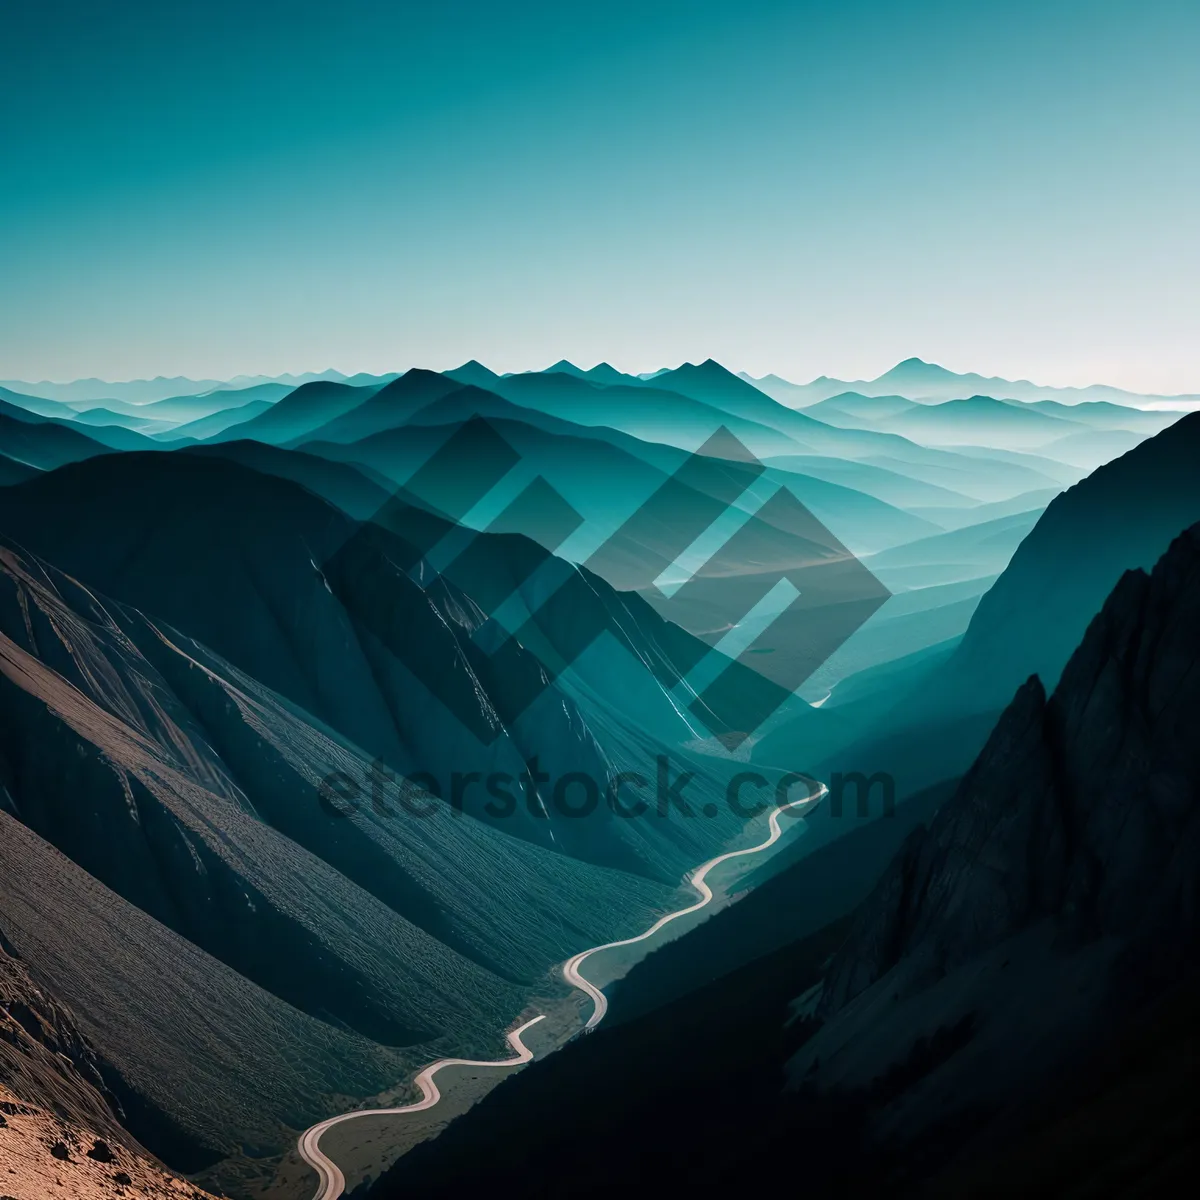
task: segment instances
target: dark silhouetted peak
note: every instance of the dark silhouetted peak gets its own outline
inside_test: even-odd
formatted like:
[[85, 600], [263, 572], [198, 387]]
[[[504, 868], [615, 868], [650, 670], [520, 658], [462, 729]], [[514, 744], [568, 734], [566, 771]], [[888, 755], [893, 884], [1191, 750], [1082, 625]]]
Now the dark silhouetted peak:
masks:
[[318, 380], [302, 384], [277, 403], [276, 408], [283, 410], [295, 410], [320, 402], [330, 396], [353, 395], [355, 389], [341, 382], [326, 380]]
[[689, 362], [681, 365], [675, 373], [684, 374], [700, 374], [717, 378], [728, 377], [732, 379], [739, 378], [711, 357], [697, 364]]
[[995, 584], [982, 598], [959, 648], [941, 670], [929, 695], [932, 703], [939, 696], [973, 711], [999, 710], [1023, 677], [1036, 672], [1052, 687], [1090, 621], [1126, 569], [1152, 567], [1179, 531], [1200, 519], [1200, 413], [1191, 414], [1102, 467], [1051, 502]]
[[441, 373], [424, 368], [414, 367], [386, 383], [376, 394], [377, 397], [391, 394], [406, 393], [418, 389], [436, 386], [439, 381], [446, 381], [446, 376]]
[[917, 990], [1045, 919], [1060, 923], [1063, 950], [1103, 938], [1171, 943], [1167, 960], [1195, 944], [1200, 928], [1193, 892], [1200, 868], [1200, 689], [1200, 533], [1200, 524], [1180, 535], [1150, 573], [1133, 569], [1121, 578], [1069, 661], [1050, 700], [1036, 676], [1027, 681], [1004, 712], [975, 764], [928, 829], [914, 833], [864, 906], [853, 933], [829, 972], [821, 1007], [826, 1016], [837, 1012], [902, 962], [908, 963], [905, 987]]

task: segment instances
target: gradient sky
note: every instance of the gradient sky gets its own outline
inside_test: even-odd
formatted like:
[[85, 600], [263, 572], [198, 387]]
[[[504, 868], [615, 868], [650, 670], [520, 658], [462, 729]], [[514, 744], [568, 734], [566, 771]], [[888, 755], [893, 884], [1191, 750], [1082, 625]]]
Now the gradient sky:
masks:
[[561, 356], [640, 371], [710, 356], [754, 374], [872, 376], [914, 353], [950, 367], [1065, 384], [1103, 381], [1149, 391], [1200, 391], [1200, 6], [1193, 0], [958, 0], [954, 3], [589, 0], [554, 2], [314, 0], [2, 0], [6, 68], [0, 86], [0, 378], [128, 377], [447, 367], [474, 356], [501, 371], [540, 367]]

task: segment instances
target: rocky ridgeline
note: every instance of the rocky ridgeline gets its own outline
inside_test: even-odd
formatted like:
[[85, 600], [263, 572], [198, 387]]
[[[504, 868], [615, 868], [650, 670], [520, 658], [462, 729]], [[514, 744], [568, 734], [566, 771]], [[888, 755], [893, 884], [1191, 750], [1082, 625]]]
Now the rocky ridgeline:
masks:
[[1091, 625], [1049, 699], [1036, 676], [1020, 687], [974, 766], [928, 828], [911, 835], [859, 913], [853, 931], [831, 965], [819, 998], [797, 1007], [822, 1025], [790, 1063], [791, 1084], [818, 1093], [876, 1096], [869, 1121], [877, 1139], [907, 1141], [956, 1113], [994, 1114], [1087, 1055], [1194, 970], [1200, 927], [1200, 623], [1200, 525], [1179, 536], [1151, 573], [1128, 571]]

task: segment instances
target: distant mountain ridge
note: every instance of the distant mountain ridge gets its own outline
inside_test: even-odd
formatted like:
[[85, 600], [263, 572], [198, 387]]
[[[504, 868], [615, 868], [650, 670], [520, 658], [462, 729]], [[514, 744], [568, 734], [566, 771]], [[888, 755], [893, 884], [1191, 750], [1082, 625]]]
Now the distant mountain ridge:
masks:
[[194, 396], [218, 390], [237, 390], [267, 383], [278, 383], [293, 387], [316, 380], [345, 381], [348, 377], [340, 372], [331, 369], [322, 372], [275, 376], [239, 376], [228, 380], [212, 379], [193, 379], [181, 376], [113, 382], [92, 378], [64, 382], [3, 380], [0, 385], [25, 394], [70, 404], [111, 400], [118, 400], [138, 406], [182, 396]]
[[1079, 387], [1058, 387], [1037, 384], [1027, 380], [1009, 380], [998, 377], [985, 377], [975, 373], [958, 374], [938, 365], [913, 357], [903, 361], [875, 379], [851, 381], [821, 376], [806, 384], [797, 384], [775, 375], [756, 377], [743, 374], [742, 378], [784, 403], [797, 407], [806, 407], [844, 392], [855, 392], [861, 395], [900, 395], [920, 401], [963, 399], [975, 395], [1026, 401], [1055, 400], [1069, 404], [1091, 401], [1103, 401], [1137, 408], [1167, 402], [1200, 404], [1200, 394], [1165, 395], [1133, 392], [1102, 384]]

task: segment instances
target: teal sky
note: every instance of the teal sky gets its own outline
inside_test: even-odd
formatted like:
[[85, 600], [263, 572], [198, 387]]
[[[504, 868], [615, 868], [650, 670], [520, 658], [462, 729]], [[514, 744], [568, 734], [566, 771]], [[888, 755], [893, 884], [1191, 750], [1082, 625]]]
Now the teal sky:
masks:
[[642, 370], [710, 356], [754, 374], [872, 376], [912, 354], [952, 367], [1063, 384], [1104, 381], [1149, 391], [1200, 391], [1200, 6], [1193, 0], [960, 0], [956, 2], [578, 2], [224, 0], [6, 0], [4, 80], [0, 86], [0, 378], [107, 377], [446, 367], [475, 356], [501, 371], [540, 367], [560, 357]]

